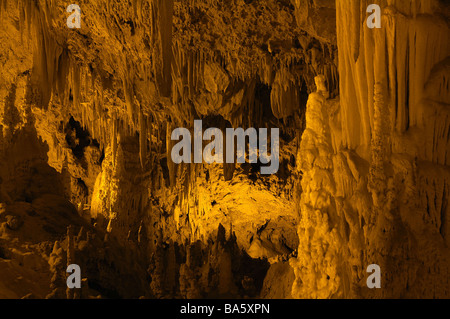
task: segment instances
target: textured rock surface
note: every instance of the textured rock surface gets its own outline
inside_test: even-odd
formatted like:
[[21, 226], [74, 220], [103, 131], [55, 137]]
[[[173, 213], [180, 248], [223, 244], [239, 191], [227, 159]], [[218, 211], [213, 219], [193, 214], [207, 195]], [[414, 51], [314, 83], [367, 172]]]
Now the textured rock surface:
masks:
[[[449, 297], [450, 207], [448, 203], [450, 184], [450, 98], [448, 82], [450, 48], [449, 7], [444, 0], [401, 0], [293, 0], [175, 1], [171, 0], [81, 1], [82, 28], [67, 29], [66, 2], [43, 0], [0, 1], [0, 298], [38, 297], [66, 298], [65, 267], [74, 260], [83, 270], [82, 298], [111, 297], [201, 298], [206, 297], [323, 298]], [[203, 119], [203, 127], [280, 128], [280, 170], [269, 177], [260, 174], [260, 164], [174, 164], [171, 159], [171, 131], [178, 127], [193, 128], [194, 119]], [[372, 1], [382, 7], [382, 29], [368, 29], [365, 24], [367, 7]], [[369, 290], [366, 285], [366, 266], [375, 263], [381, 266], [383, 289]]]
[[[449, 172], [447, 153], [449, 149], [448, 132], [450, 125], [447, 114], [449, 105], [447, 80], [440, 78], [431, 97], [425, 88], [436, 72], [443, 72], [449, 53], [448, 20], [441, 16], [443, 3], [435, 1], [407, 1], [379, 2], [384, 7], [381, 29], [364, 28], [365, 10], [371, 1], [336, 1], [340, 84], [340, 95], [338, 100], [327, 99], [324, 88], [309, 96], [306, 115], [306, 129], [303, 134], [298, 157], [303, 174], [300, 207], [302, 217], [298, 228], [299, 240], [298, 259], [291, 261], [296, 273], [296, 281], [293, 287], [293, 297], [441, 297], [448, 296], [448, 246], [447, 217], [449, 212], [447, 187]], [[365, 287], [366, 267], [374, 262], [384, 269], [383, 289], [371, 291]]]

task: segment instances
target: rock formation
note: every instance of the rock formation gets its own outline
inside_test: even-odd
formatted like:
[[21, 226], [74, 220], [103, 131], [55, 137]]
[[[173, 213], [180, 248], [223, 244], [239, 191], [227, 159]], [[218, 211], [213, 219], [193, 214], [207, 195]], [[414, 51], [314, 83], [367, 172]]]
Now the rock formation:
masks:
[[[63, 2], [46, 0], [0, 0], [0, 298], [79, 298], [392, 298], [449, 297], [450, 239], [450, 86], [450, 7], [445, 0], [233, 0], [229, 1], [189, 0], [79, 1], [81, 28], [69, 28], [66, 23], [70, 13]], [[278, 173], [264, 176], [259, 171], [263, 163], [175, 163], [170, 153], [176, 142], [170, 136], [175, 127], [191, 130], [200, 118], [206, 128], [280, 128]], [[81, 292], [66, 290], [64, 268], [74, 262], [82, 269], [83, 285]], [[368, 265], [380, 265], [383, 288], [370, 290], [366, 284]], [[379, 4], [381, 28], [369, 28], [370, 4]]]

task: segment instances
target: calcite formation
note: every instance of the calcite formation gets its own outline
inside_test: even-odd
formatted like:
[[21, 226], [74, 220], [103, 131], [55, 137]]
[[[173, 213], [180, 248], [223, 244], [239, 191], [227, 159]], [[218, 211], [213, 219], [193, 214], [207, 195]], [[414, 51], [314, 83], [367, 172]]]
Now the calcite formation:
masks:
[[[48, 0], [0, 0], [0, 298], [430, 298], [449, 298], [450, 238], [450, 89], [450, 6], [443, 0], [233, 0], [229, 1], [189, 0], [79, 1], [81, 28], [68, 28], [67, 2]], [[273, 175], [261, 175], [262, 162], [229, 163], [174, 162], [171, 151], [177, 142], [170, 137], [176, 128], [194, 129], [194, 120], [202, 120], [203, 128], [215, 127], [225, 133], [227, 128], [279, 129], [279, 170]], [[83, 278], [81, 291], [72, 291], [66, 287], [67, 264], [79, 264]], [[367, 287], [367, 266], [374, 264], [381, 266], [381, 289]], [[371, 28], [366, 24], [371, 3], [380, 6], [380, 28]]]

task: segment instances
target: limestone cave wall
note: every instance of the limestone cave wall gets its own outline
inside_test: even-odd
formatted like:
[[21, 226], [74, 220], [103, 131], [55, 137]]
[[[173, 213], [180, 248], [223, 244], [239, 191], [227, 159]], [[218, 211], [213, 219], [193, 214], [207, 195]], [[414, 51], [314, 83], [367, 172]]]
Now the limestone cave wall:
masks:
[[[450, 251], [450, 109], [449, 78], [450, 60], [449, 5], [443, 0], [191, 0], [77, 1], [81, 11], [81, 28], [67, 27], [69, 1], [37, 0], [0, 1], [0, 298], [118, 298], [449, 298]], [[172, 158], [172, 130], [182, 127], [191, 130], [199, 118], [205, 128], [280, 128], [278, 172], [264, 176], [260, 170], [263, 163], [175, 163]], [[82, 292], [65, 290], [66, 265], [79, 264], [84, 275]], [[379, 264], [382, 275], [382, 289], [369, 289], [366, 284], [368, 265]], [[369, 4], [378, 4], [381, 9], [381, 28], [368, 28]]]

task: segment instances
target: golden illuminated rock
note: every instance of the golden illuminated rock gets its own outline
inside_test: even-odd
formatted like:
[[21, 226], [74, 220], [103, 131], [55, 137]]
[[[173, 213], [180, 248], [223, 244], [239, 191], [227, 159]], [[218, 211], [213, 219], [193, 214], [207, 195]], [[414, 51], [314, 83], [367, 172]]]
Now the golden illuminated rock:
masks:
[[[449, 6], [445, 0], [293, 0], [217, 1], [195, 0], [81, 1], [68, 11], [65, 2], [45, 0], [0, 1], [0, 298], [259, 298], [449, 298], [450, 236], [450, 106], [449, 73], [450, 67]], [[202, 152], [210, 141], [201, 138], [210, 127], [225, 133], [227, 128], [279, 129], [279, 141], [268, 137], [264, 144], [257, 135], [257, 154], [244, 154], [246, 162], [209, 163], [195, 160], [196, 150], [192, 147], [191, 161], [174, 161], [172, 131], [184, 127]], [[66, 290], [66, 266], [75, 263], [82, 269], [83, 283], [80, 291]], [[267, 151], [279, 155], [278, 171], [268, 176], [261, 173]], [[382, 274], [381, 289], [370, 289], [367, 284], [369, 265], [378, 265]], [[195, 136], [194, 120], [202, 120], [203, 129]], [[250, 136], [243, 144], [252, 144]]]

